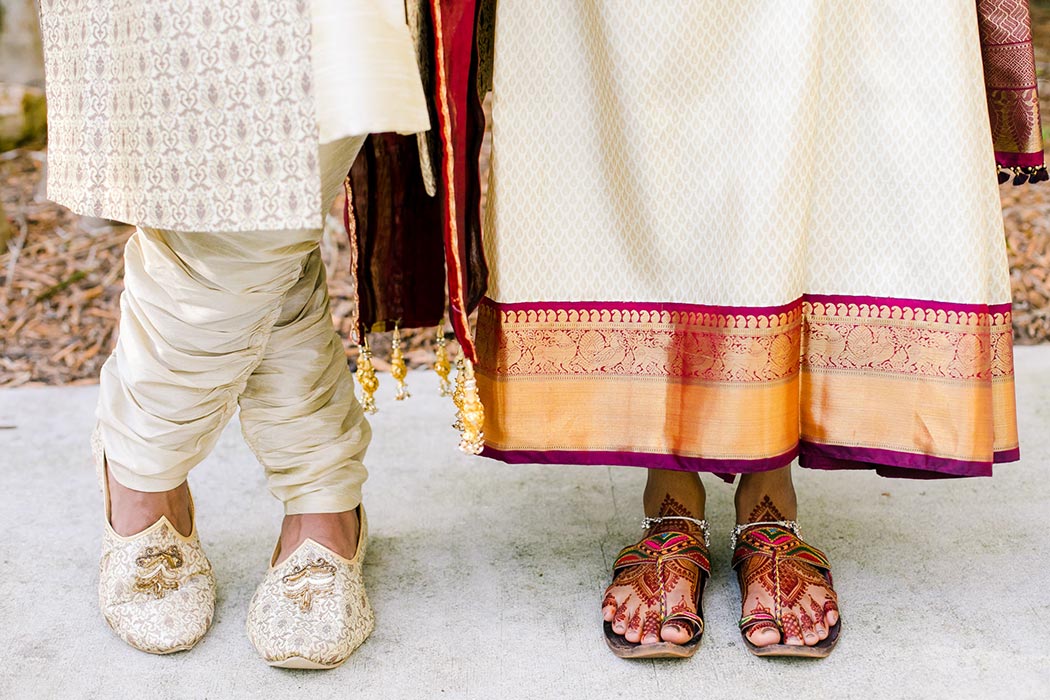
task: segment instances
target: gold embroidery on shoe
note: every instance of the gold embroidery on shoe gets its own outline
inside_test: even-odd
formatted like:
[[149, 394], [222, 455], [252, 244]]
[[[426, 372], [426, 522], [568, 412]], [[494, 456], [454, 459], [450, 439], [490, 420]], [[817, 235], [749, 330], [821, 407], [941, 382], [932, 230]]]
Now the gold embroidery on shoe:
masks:
[[176, 545], [172, 545], [165, 549], [150, 546], [145, 549], [142, 555], [136, 558], [135, 562], [139, 569], [134, 586], [136, 592], [151, 594], [158, 598], [163, 598], [167, 592], [179, 590], [179, 581], [174, 571], [182, 567], [184, 561], [181, 553]]
[[314, 598], [329, 595], [334, 589], [336, 567], [323, 559], [318, 559], [303, 565], [281, 579], [285, 586], [284, 595], [298, 604], [300, 611], [304, 613], [310, 611]]

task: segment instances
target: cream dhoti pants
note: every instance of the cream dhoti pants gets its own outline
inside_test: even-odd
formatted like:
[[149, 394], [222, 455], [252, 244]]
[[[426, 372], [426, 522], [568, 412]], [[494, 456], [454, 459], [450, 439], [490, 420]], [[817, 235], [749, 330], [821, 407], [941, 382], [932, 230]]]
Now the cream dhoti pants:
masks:
[[[367, 474], [363, 462], [371, 431], [356, 398], [343, 347], [332, 324], [325, 271], [320, 254], [321, 229], [239, 232], [177, 232], [140, 227], [127, 243], [119, 338], [115, 351], [102, 370], [98, 419], [111, 473], [118, 482], [131, 489], [153, 492], [176, 488], [215, 445], [219, 435], [239, 406], [243, 436], [265, 469], [271, 492], [284, 503], [287, 514], [347, 511], [357, 507]], [[323, 209], [327, 213], [365, 137], [326, 143], [320, 149]]]

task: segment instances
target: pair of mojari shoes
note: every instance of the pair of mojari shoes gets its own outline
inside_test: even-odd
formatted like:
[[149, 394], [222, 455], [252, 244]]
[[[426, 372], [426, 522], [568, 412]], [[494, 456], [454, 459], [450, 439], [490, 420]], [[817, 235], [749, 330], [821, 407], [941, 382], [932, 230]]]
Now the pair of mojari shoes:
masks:
[[[168, 654], [192, 648], [207, 633], [214, 614], [216, 587], [212, 567], [202, 548], [195, 526], [188, 536], [182, 536], [165, 516], [141, 533], [126, 537], [116, 534], [109, 521], [109, 496], [103, 447], [97, 432], [93, 438], [95, 463], [104, 499], [104, 535], [100, 563], [99, 602], [105, 620], [117, 635], [132, 647], [153, 654]], [[279, 566], [272, 565], [279, 553], [275, 551], [270, 567], [250, 602], [247, 619], [248, 637], [262, 658], [272, 666], [306, 669], [328, 669], [341, 665], [374, 629], [374, 614], [366, 594], [362, 573], [367, 537], [367, 520], [359, 507], [360, 533], [355, 557], [349, 560], [308, 538]]]
[[[802, 637], [796, 619], [784, 617], [785, 603], [795, 591], [786, 588], [806, 583], [825, 583], [829, 591], [833, 591], [830, 563], [824, 554], [801, 539], [798, 523], [794, 521], [755, 522], [737, 526], [732, 533], [732, 568], [736, 571], [742, 595], [746, 589], [744, 578], [748, 569], [761, 566], [772, 582], [774, 611], [759, 610], [741, 618], [739, 622], [740, 632], [749, 651], [756, 656], [825, 658], [836, 645], [841, 629], [841, 616], [828, 630], [828, 636], [813, 646], [784, 644], [786, 628], [795, 636]], [[659, 632], [667, 623], [694, 631], [692, 637], [683, 644], [664, 642], [645, 644], [631, 642], [613, 631], [612, 623], [604, 622], [605, 639], [612, 652], [622, 658], [689, 658], [699, 649], [704, 632], [703, 595], [711, 574], [708, 521], [678, 516], [643, 519], [643, 529], [664, 521], [677, 520], [689, 521], [699, 528], [703, 539], [683, 531], [668, 531], [647, 535], [640, 542], [622, 549], [613, 566], [613, 580], [622, 573], [640, 567], [651, 567], [658, 583], [659, 615], [645, 632]], [[668, 607], [668, 599], [678, 578], [673, 569], [682, 563], [693, 564], [699, 571], [694, 593], [696, 613]], [[765, 646], [754, 645], [747, 636], [753, 631], [767, 628], [778, 629], [782, 642]], [[831, 610], [838, 611], [833, 596], [820, 612], [821, 617]]]

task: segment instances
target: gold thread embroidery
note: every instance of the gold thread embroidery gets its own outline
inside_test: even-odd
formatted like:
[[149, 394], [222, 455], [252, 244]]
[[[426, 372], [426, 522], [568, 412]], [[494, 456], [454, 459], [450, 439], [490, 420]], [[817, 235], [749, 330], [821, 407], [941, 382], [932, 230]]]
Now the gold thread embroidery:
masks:
[[795, 376], [800, 367], [807, 371], [865, 371], [965, 380], [995, 379], [1012, 376], [1012, 335], [1009, 312], [969, 312], [911, 306], [818, 302], [805, 302], [791, 310], [752, 315], [683, 310], [591, 309], [502, 309], [486, 303], [479, 312], [481, 370], [496, 379], [512, 376], [614, 375], [619, 376], [672, 376], [684, 381], [721, 382], [771, 382]]
[[149, 546], [135, 561], [140, 572], [135, 576], [134, 591], [152, 595], [158, 598], [163, 598], [166, 593], [179, 589], [180, 583], [174, 571], [182, 567], [184, 561], [181, 553], [176, 545], [172, 545], [165, 549]]
[[335, 566], [320, 558], [303, 566], [297, 567], [289, 574], [281, 578], [284, 585], [284, 595], [298, 605], [300, 611], [305, 613], [311, 610], [314, 599], [330, 595], [334, 589], [336, 570]]

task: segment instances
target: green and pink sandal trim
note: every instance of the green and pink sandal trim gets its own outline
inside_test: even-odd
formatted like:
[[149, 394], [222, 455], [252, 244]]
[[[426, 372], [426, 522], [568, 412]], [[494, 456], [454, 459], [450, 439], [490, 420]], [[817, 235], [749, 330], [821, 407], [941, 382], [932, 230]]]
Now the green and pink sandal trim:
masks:
[[[741, 634], [751, 653], [757, 656], [770, 656], [823, 658], [829, 655], [837, 642], [841, 631], [841, 616], [828, 630], [828, 636], [813, 646], [793, 645], [781, 643], [758, 647], [749, 640], [748, 635], [755, 630], [773, 628], [778, 630], [782, 640], [787, 636], [783, 607], [789, 594], [781, 585], [786, 581], [793, 582], [797, 588], [800, 578], [825, 583], [829, 591], [833, 591], [831, 565], [825, 554], [801, 539], [797, 522], [791, 521], [766, 523], [756, 523], [739, 526], [734, 530], [732, 538], [734, 550], [731, 567], [737, 572], [742, 596], [746, 590], [743, 569], [744, 564], [756, 558], [765, 559], [770, 570], [773, 587], [774, 607], [772, 611], [756, 611], [742, 617], [739, 622]], [[819, 613], [824, 616], [831, 610], [838, 612], [837, 603], [828, 599]], [[800, 635], [800, 630], [787, 630], [796, 635]]]
[[[654, 633], [658, 636], [665, 624], [674, 623], [694, 630], [693, 636], [683, 645], [663, 641], [647, 644], [633, 643], [613, 631], [611, 622], [604, 623], [606, 641], [613, 653], [622, 658], [690, 658], [699, 647], [704, 631], [702, 598], [711, 572], [710, 556], [706, 542], [684, 532], [668, 531], [648, 535], [639, 542], [623, 549], [614, 563], [613, 578], [632, 567], [654, 567], [659, 586], [659, 616], [648, 619], [642, 629], [642, 637]], [[668, 597], [671, 592], [667, 567], [672, 561], [693, 564], [699, 571], [695, 594], [695, 612], [669, 609]], [[706, 534], [706, 521], [701, 524]]]

